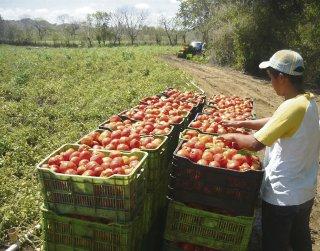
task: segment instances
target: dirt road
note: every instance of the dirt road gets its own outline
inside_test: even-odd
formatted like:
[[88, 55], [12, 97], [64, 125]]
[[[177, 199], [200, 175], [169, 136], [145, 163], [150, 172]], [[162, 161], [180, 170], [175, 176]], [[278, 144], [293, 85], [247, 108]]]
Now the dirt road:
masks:
[[[197, 85], [203, 89], [208, 96], [219, 93], [240, 95], [254, 98], [255, 104], [255, 108], [258, 118], [269, 116], [272, 114], [282, 101], [282, 99], [276, 95], [271, 85], [267, 82], [241, 73], [233, 70], [232, 69], [222, 68], [210, 65], [198, 64], [171, 56], [166, 56], [162, 58], [173, 66], [180, 68], [193, 77]], [[320, 178], [318, 175], [318, 192], [313, 209], [310, 223], [311, 227], [312, 237], [314, 242], [313, 246], [313, 250], [320, 251]], [[317, 102], [320, 108], [320, 97], [317, 95]], [[256, 246], [253, 250], [257, 250]]]

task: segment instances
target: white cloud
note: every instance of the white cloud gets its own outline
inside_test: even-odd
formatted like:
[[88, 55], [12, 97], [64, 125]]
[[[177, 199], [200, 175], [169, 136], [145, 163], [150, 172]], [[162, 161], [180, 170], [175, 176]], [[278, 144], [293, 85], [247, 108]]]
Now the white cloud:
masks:
[[179, 2], [176, 0], [170, 0], [170, 3], [174, 4], [178, 4]]
[[144, 3], [139, 3], [133, 6], [136, 8], [139, 9], [150, 9], [150, 6], [148, 4]]
[[0, 8], [0, 13], [3, 18], [9, 20], [16, 20], [27, 17], [34, 18], [40, 18], [50, 21], [48, 22], [56, 23], [57, 21], [57, 17], [64, 14], [68, 14], [69, 16], [73, 17], [78, 20], [83, 20], [86, 18], [87, 14], [95, 12], [96, 10], [90, 7], [84, 7], [80, 8], [77, 8], [71, 11], [66, 9], [64, 9], [50, 10], [45, 8], [39, 9], [34, 9], [8, 8]]
[[34, 18], [41, 18], [47, 20], [52, 23], [58, 23], [57, 17], [61, 15], [66, 14], [75, 19], [81, 21], [86, 19], [87, 14], [92, 13], [98, 10], [109, 11], [113, 11], [119, 8], [126, 7], [133, 7], [137, 9], [147, 11], [149, 15], [147, 21], [148, 24], [153, 25], [157, 25], [159, 16], [163, 15], [169, 17], [173, 17], [177, 10], [179, 1], [175, 0], [155, 1], [157, 0], [92, 0], [88, 1], [84, 0], [69, 0], [67, 5], [63, 0], [51, 0], [43, 1], [41, 5], [36, 5], [31, 2], [25, 1], [18, 5], [16, 0], [12, 0], [5, 5], [2, 5], [0, 0], [0, 14], [4, 19], [15, 20], [27, 17]]

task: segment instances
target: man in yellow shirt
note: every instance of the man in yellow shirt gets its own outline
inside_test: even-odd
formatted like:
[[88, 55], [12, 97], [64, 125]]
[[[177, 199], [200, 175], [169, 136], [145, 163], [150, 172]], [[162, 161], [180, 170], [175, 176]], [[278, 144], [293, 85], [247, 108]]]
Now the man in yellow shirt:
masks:
[[272, 85], [277, 95], [284, 97], [284, 101], [270, 118], [247, 121], [224, 122], [227, 126], [244, 127], [258, 131], [252, 135], [229, 134], [223, 135], [227, 139], [235, 140], [241, 148], [257, 151], [266, 148], [264, 167], [265, 173], [261, 188], [262, 208], [262, 245], [264, 251], [285, 251], [291, 248], [295, 251], [311, 251], [312, 247], [309, 226], [310, 215], [316, 191], [317, 174], [319, 166], [320, 134], [318, 109], [312, 94], [305, 93], [303, 87], [303, 74], [304, 66], [302, 57], [296, 52], [289, 50], [283, 50], [276, 52], [268, 61], [260, 63], [259, 67], [266, 70], [271, 80]]

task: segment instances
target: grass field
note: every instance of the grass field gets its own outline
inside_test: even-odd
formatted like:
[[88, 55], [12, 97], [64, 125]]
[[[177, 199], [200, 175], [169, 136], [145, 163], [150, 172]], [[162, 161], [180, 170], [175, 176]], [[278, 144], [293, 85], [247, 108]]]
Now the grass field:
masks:
[[158, 93], [168, 86], [178, 87], [182, 89], [189, 88], [184, 84], [191, 79], [181, 71], [170, 66], [158, 59], [158, 54], [174, 53], [178, 48], [170, 47], [147, 46], [124, 48], [62, 49], [31, 48], [8, 46], [0, 46], [0, 183], [0, 247], [14, 240], [9, 240], [8, 233], [16, 230], [21, 235], [40, 220], [40, 209], [42, 202], [35, 168], [35, 164], [55, 149], [65, 143], [74, 142], [87, 132], [96, 128], [98, 124], [108, 117], [134, 105], [143, 97]]

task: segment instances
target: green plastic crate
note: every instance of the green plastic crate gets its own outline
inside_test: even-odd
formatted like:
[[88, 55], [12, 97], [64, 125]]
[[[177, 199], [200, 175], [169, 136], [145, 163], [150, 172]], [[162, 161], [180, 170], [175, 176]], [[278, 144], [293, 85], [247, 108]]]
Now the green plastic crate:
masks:
[[150, 228], [152, 224], [152, 216], [153, 218], [152, 212], [152, 208], [153, 198], [152, 194], [148, 193], [147, 193], [145, 197], [144, 203], [143, 220], [143, 225], [142, 230], [143, 228], [143, 234], [147, 234], [150, 229]]
[[175, 242], [186, 242], [201, 246], [230, 251], [242, 251], [246, 250], [250, 239], [254, 217], [246, 217], [242, 216], [234, 217], [222, 215], [188, 207], [181, 203], [171, 201], [169, 204], [166, 223], [166, 227], [164, 237], [167, 240]]
[[141, 225], [142, 218], [138, 217], [128, 224], [124, 225], [113, 223], [105, 224], [94, 221], [90, 221], [56, 214], [53, 212], [42, 208], [43, 219], [42, 217], [44, 244], [44, 250], [49, 251], [109, 251], [131, 251], [138, 250], [142, 240]]
[[183, 251], [183, 249], [179, 248], [176, 244], [168, 241], [164, 241], [163, 243], [163, 247], [162, 251]]
[[[49, 169], [41, 168], [42, 164], [46, 164], [49, 158], [62, 152], [71, 147], [77, 149], [79, 145], [66, 144], [51, 154], [37, 165], [37, 169], [39, 174], [45, 205], [49, 209], [60, 214], [75, 214], [100, 217], [110, 219], [116, 222], [125, 223], [131, 220], [143, 210], [143, 202], [146, 191], [145, 176], [146, 161], [148, 154], [142, 151], [138, 151], [122, 154], [128, 156], [138, 156], [140, 160], [140, 165], [135, 168], [130, 175], [114, 175], [108, 178], [93, 177], [74, 175], [67, 175], [53, 172]], [[103, 150], [98, 150], [108, 155], [111, 151]]]

